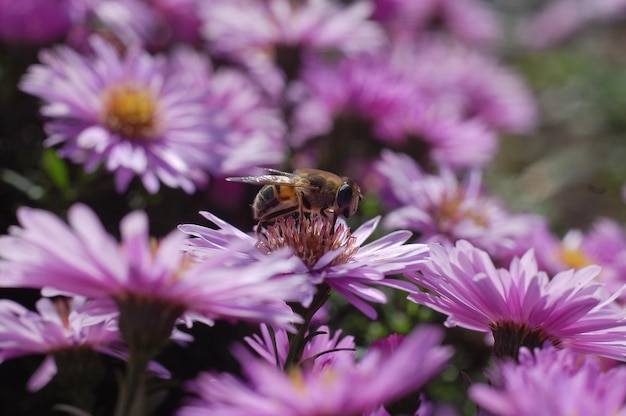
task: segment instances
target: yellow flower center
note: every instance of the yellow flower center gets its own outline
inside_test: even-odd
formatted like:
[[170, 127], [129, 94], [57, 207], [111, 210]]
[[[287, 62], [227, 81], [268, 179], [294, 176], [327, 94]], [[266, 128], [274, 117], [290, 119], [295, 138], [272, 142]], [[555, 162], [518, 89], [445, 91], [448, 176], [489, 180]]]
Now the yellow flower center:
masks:
[[100, 118], [101, 122], [109, 129], [120, 134], [133, 139], [145, 139], [154, 138], [158, 133], [158, 128], [156, 120], [157, 102], [155, 94], [148, 88], [132, 84], [115, 85], [104, 92], [104, 108]]
[[567, 249], [563, 248], [560, 255], [561, 260], [568, 266], [572, 268], [579, 269], [589, 265], [593, 264], [591, 260], [583, 253], [577, 249]]

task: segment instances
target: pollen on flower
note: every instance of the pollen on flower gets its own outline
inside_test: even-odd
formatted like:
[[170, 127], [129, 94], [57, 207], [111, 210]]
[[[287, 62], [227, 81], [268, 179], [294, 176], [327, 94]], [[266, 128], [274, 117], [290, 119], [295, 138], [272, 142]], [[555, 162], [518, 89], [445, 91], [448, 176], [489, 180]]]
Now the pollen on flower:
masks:
[[444, 199], [440, 205], [432, 208], [434, 212], [432, 213], [435, 218], [437, 218], [441, 229], [445, 231], [448, 228], [450, 228], [463, 220], [472, 220], [476, 226], [482, 227], [486, 227], [488, 223], [487, 219], [479, 210], [467, 208], [462, 206], [465, 196], [460, 192], [453, 197]]
[[583, 253], [577, 249], [563, 249], [560, 254], [560, 257], [567, 266], [577, 269], [593, 264], [593, 262]]
[[302, 259], [309, 269], [313, 269], [318, 261], [328, 252], [340, 250], [339, 254], [326, 266], [347, 263], [358, 249], [355, 240], [349, 228], [342, 223], [336, 226], [333, 231], [333, 222], [324, 216], [314, 214], [309, 217], [297, 218], [292, 217], [286, 218], [279, 218], [274, 224], [262, 229], [259, 235], [258, 248], [267, 253], [275, 251], [285, 247], [290, 247]]
[[136, 85], [124, 84], [122, 85], [115, 85], [111, 87], [104, 92], [104, 102], [103, 111], [100, 116], [100, 121], [109, 129], [130, 138], [137, 139], [147, 139], [155, 137], [158, 131], [156, 119], [157, 103], [153, 92], [148, 88]]

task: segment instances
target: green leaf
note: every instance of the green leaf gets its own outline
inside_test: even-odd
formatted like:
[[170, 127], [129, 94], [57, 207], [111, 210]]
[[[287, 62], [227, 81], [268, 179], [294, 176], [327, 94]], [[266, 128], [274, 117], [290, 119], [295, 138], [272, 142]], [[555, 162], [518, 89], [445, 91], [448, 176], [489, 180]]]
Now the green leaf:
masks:
[[44, 171], [45, 171], [55, 186], [64, 191], [67, 191], [69, 186], [69, 175], [67, 166], [64, 160], [58, 157], [55, 151], [51, 149], [46, 149], [43, 153], [42, 162]]

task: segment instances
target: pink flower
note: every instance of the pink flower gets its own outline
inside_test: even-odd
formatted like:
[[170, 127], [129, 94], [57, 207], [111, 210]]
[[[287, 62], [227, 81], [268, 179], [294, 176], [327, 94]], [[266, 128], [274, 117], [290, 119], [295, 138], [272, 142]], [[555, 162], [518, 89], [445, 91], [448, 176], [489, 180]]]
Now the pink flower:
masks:
[[[392, 354], [386, 354], [377, 349], [372, 349], [356, 363], [351, 360], [339, 360], [324, 366], [306, 366], [285, 372], [263, 359], [256, 359], [242, 349], [236, 351], [247, 380], [241, 380], [229, 374], [204, 373], [197, 378], [188, 388], [199, 396], [180, 410], [179, 415], [184, 416], [207, 414], [250, 415], [321, 415], [357, 414], [373, 411], [384, 405], [415, 391], [441, 370], [452, 353], [451, 348], [439, 346], [443, 332], [433, 327], [421, 327], [412, 332]], [[342, 350], [331, 354], [344, 354]]]
[[[181, 315], [210, 324], [217, 319], [264, 322], [281, 327], [291, 327], [299, 318], [285, 305], [285, 301], [302, 300], [310, 295], [310, 287], [304, 275], [291, 273], [298, 263], [286, 250], [260, 257], [253, 263], [242, 261], [239, 257], [245, 245], [233, 243], [229, 250], [215, 253], [201, 264], [192, 262], [181, 250], [184, 234], [174, 231], [158, 242], [150, 238], [148, 230], [148, 219], [145, 213], [137, 211], [126, 216], [120, 224], [121, 244], [107, 233], [97, 217], [88, 207], [78, 204], [71, 207], [68, 212], [69, 225], [54, 215], [45, 211], [23, 207], [17, 211], [21, 226], [12, 227], [9, 235], [0, 237], [0, 272], [3, 286], [43, 288], [95, 298], [109, 298], [115, 300], [121, 309], [154, 305], [156, 309], [153, 321], [161, 314], [172, 317], [172, 324]], [[166, 331], [168, 338], [172, 326]]]
[[431, 260], [420, 273], [411, 273], [406, 276], [428, 291], [410, 294], [409, 299], [447, 315], [446, 326], [458, 326], [477, 331], [491, 333], [495, 339], [494, 352], [498, 357], [507, 356], [515, 358], [521, 345], [530, 348], [540, 347], [547, 341], [560, 348], [568, 348], [581, 353], [595, 354], [619, 360], [626, 360], [626, 313], [613, 302], [619, 293], [608, 297], [601, 284], [594, 281], [600, 270], [598, 266], [590, 266], [577, 271], [562, 272], [549, 279], [547, 274], [539, 271], [532, 251], [528, 252], [520, 259], [515, 258], [508, 269], [497, 269], [487, 253], [476, 248], [466, 241], [458, 241], [454, 248], [445, 248], [436, 244], [430, 244]]
[[519, 363], [511, 361], [500, 362], [490, 378], [491, 385], [481, 384], [474, 384], [470, 387], [469, 395], [481, 408], [493, 414], [504, 416], [525, 416], [546, 415], [557, 416], [580, 415], [600, 416], [609, 415], [626, 415], [626, 407], [624, 403], [626, 396], [626, 367], [617, 367], [604, 372], [594, 357], [585, 357], [568, 350], [560, 350], [551, 347], [540, 350], [536, 348], [533, 352], [525, 348], [520, 351]]

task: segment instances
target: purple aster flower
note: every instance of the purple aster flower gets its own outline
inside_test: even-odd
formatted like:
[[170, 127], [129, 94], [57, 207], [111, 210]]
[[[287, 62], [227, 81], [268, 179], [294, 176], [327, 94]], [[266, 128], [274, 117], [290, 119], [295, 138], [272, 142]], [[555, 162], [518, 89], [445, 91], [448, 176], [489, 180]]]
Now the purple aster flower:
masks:
[[32, 354], [43, 354], [47, 355], [45, 360], [29, 381], [27, 386], [30, 391], [38, 390], [48, 383], [57, 372], [57, 360], [61, 360], [63, 364], [68, 364], [67, 360], [79, 359], [82, 350], [91, 359], [90, 352], [96, 351], [119, 358], [123, 357], [123, 346], [117, 326], [117, 322], [114, 315], [95, 315], [91, 313], [98, 307], [82, 298], [76, 297], [68, 300], [42, 298], [36, 304], [37, 312], [30, 311], [19, 304], [9, 300], [0, 300], [0, 361]]
[[418, 232], [422, 241], [437, 242], [449, 246], [459, 239], [464, 239], [498, 258], [510, 258], [510, 253], [515, 252], [517, 245], [526, 239], [540, 218], [530, 215], [515, 215], [508, 213], [499, 200], [483, 193], [479, 171], [472, 172], [464, 183], [460, 183], [450, 170], [442, 169], [440, 175], [430, 175], [423, 172], [412, 158], [406, 155], [383, 151], [381, 159], [376, 166], [385, 185], [380, 186], [390, 193], [386, 201], [393, 210], [386, 216], [384, 225], [388, 228], [405, 228]]
[[206, 170], [210, 168], [211, 152], [216, 138], [204, 103], [207, 91], [199, 86], [192, 74], [186, 72], [184, 66], [173, 63], [163, 56], [152, 57], [139, 48], [133, 48], [121, 57], [113, 47], [100, 39], [94, 37], [90, 42], [94, 52], [93, 56], [83, 56], [65, 46], [40, 54], [43, 64], [31, 66], [20, 85], [23, 90], [44, 99], [42, 114], [50, 120], [46, 125], [49, 137], [45, 143], [49, 146], [61, 145], [60, 154], [84, 165], [89, 172], [102, 164], [109, 171], [114, 172], [116, 187], [119, 192], [124, 192], [133, 176], [139, 176], [148, 191], [157, 193], [160, 181], [171, 187], [180, 187], [188, 193], [207, 182]]
[[550, 234], [544, 236], [542, 240], [535, 238], [534, 242], [540, 245], [537, 250], [537, 256], [541, 263], [545, 265], [548, 272], [554, 273], [571, 268], [578, 269], [593, 264], [601, 265], [602, 269], [597, 279], [605, 284], [608, 292], [613, 293], [620, 290], [626, 281], [626, 234], [623, 227], [613, 220], [606, 218], [599, 218], [592, 224], [591, 228], [586, 234], [579, 230], [569, 230], [561, 240]]
[[553, 46], [565, 40], [594, 22], [604, 22], [617, 20], [622, 18], [626, 12], [626, 1], [622, 0], [595, 1], [590, 0], [556, 0], [548, 2], [542, 10], [521, 25], [519, 29], [519, 36], [526, 45], [541, 48]]
[[191, 416], [209, 413], [235, 415], [272, 415], [285, 414], [302, 416], [309, 415], [320, 415], [359, 414], [373, 411], [418, 389], [442, 369], [452, 353], [450, 348], [440, 346], [442, 331], [433, 327], [420, 327], [408, 336], [390, 356], [373, 348], [358, 361], [340, 360], [324, 367], [315, 366], [291, 369], [287, 373], [262, 359], [256, 359], [240, 348], [236, 352], [247, 380], [240, 380], [229, 374], [204, 373], [188, 387], [198, 396], [180, 410], [179, 415]]
[[[529, 132], [537, 122], [537, 112], [535, 100], [520, 76], [490, 56], [459, 44], [432, 37], [426, 37], [420, 42], [396, 46], [399, 50], [396, 66], [403, 74], [411, 79], [427, 101], [432, 101], [437, 114], [454, 116], [465, 119], [478, 119], [496, 131], [519, 133]], [[432, 62], [438, 63], [435, 67]]]
[[39, 45], [52, 43], [65, 35], [71, 26], [70, 0], [24, 0], [20, 1], [6, 0], [0, 0], [0, 40], [7, 42], [16, 43], [22, 42]]
[[230, 250], [230, 243], [233, 239], [245, 241], [245, 255], [251, 262], [258, 261], [258, 257], [287, 249], [294, 252], [293, 258], [301, 265], [293, 271], [308, 273], [310, 283], [318, 286], [318, 295], [329, 288], [337, 292], [369, 317], [375, 318], [376, 310], [366, 302], [386, 303], [386, 295], [372, 286], [383, 286], [411, 291], [416, 289], [403, 280], [386, 278], [387, 275], [394, 275], [418, 269], [427, 257], [427, 246], [423, 244], [404, 244], [412, 234], [407, 231], [397, 231], [364, 245], [362, 244], [371, 236], [379, 221], [379, 217], [368, 221], [352, 233], [344, 221], [338, 220], [336, 228], [332, 231], [332, 222], [317, 215], [297, 221], [293, 218], [281, 218], [273, 225], [259, 231], [256, 236], [246, 234], [209, 213], [201, 212], [204, 217], [218, 226], [218, 230], [189, 224], [178, 226], [181, 230], [197, 238], [187, 241], [189, 252], [201, 262], [215, 251]]
[[470, 387], [469, 395], [481, 408], [495, 415], [508, 416], [521, 416], [550, 415], [557, 416], [580, 415], [600, 416], [609, 415], [626, 415], [626, 367], [617, 367], [604, 372], [594, 357], [583, 357], [570, 351], [553, 348], [537, 349], [532, 353], [525, 348], [520, 351], [519, 363], [512, 361], [501, 362], [492, 377], [491, 385], [475, 384]]
[[347, 54], [373, 50], [381, 46], [384, 40], [383, 32], [376, 23], [368, 20], [373, 8], [369, 2], [359, 1], [347, 6], [342, 6], [330, 0], [307, 0], [299, 3], [287, 0], [270, 0], [251, 2], [244, 0], [221, 0], [207, 3], [204, 9], [204, 34], [213, 51], [246, 60], [245, 55], [258, 53], [269, 54], [282, 68], [290, 67], [284, 60], [288, 55], [297, 61], [299, 56], [288, 53], [298, 48], [309, 50], [338, 50]]
[[435, 29], [449, 34], [460, 40], [474, 45], [485, 46], [493, 45], [500, 37], [500, 26], [496, 14], [485, 2], [473, 0], [425, 0], [420, 1], [404, 0], [374, 0], [375, 8], [373, 18], [381, 22], [391, 35], [409, 40], [417, 38], [425, 32]]
[[600, 270], [598, 266], [591, 266], [575, 271], [571, 270], [559, 273], [550, 279], [546, 273], [538, 271], [533, 252], [529, 251], [521, 259], [515, 258], [508, 269], [497, 269], [487, 253], [461, 240], [451, 249], [435, 244], [430, 245], [431, 261], [418, 273], [411, 273], [406, 276], [429, 292], [410, 293], [409, 299], [447, 315], [446, 327], [458, 326], [477, 331], [491, 333], [495, 339], [494, 354], [500, 357], [507, 356], [515, 358], [521, 346], [532, 348], [540, 347], [546, 342], [582, 353], [596, 354], [619, 360], [626, 360], [626, 314], [614, 301], [619, 292], [608, 298], [602, 284], [594, 281]]
[[[185, 234], [174, 231], [158, 242], [151, 240], [148, 231], [148, 219], [145, 213], [137, 211], [126, 216], [120, 224], [121, 244], [106, 232], [96, 215], [86, 206], [77, 204], [71, 207], [68, 213], [69, 225], [47, 211], [25, 208], [17, 210], [21, 227], [13, 226], [9, 235], [0, 237], [0, 271], [3, 286], [44, 288], [96, 298], [109, 298], [114, 300], [120, 310], [120, 328], [126, 341], [132, 345], [136, 336], [144, 339], [147, 326], [156, 332], [161, 331], [159, 341], [168, 342], [175, 321], [182, 315], [188, 320], [195, 320], [211, 324], [217, 319], [263, 322], [279, 327], [290, 327], [299, 320], [284, 301], [301, 301], [310, 295], [311, 289], [304, 276], [291, 273], [299, 264], [287, 251], [281, 251], [259, 258], [253, 263], [241, 260], [246, 251], [244, 242], [205, 259], [201, 264], [194, 262], [180, 250]], [[145, 311], [150, 311], [150, 326], [136, 317], [146, 316]]]
[[224, 132], [212, 151], [218, 159], [215, 169], [215, 174], [223, 176], [242, 173], [258, 166], [276, 166], [282, 163], [286, 154], [286, 144], [284, 139], [286, 132], [286, 128], [277, 107], [272, 106], [250, 79], [240, 72], [232, 69], [219, 69], [211, 78], [209, 86], [209, 93], [206, 104], [212, 116], [213, 125], [216, 130]]

